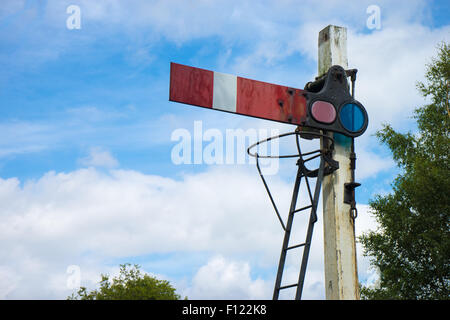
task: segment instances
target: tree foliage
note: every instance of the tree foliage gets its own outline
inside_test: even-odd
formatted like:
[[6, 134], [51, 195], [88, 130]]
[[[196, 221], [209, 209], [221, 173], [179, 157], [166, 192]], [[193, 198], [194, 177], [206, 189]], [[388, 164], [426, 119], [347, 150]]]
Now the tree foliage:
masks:
[[100, 286], [98, 290], [93, 290], [89, 292], [84, 286], [78, 290], [77, 295], [72, 294], [68, 299], [73, 300], [177, 300], [181, 298], [167, 280], [159, 280], [146, 274], [141, 273], [139, 265], [122, 264], [120, 268], [119, 276], [112, 279], [107, 275], [101, 275]]
[[378, 269], [380, 278], [376, 287], [362, 287], [362, 297], [368, 299], [450, 299], [450, 167], [449, 162], [450, 140], [449, 133], [450, 115], [449, 111], [450, 47], [448, 43], [441, 43], [438, 48], [438, 54], [426, 67], [426, 82], [416, 85], [423, 96], [429, 98], [430, 104], [417, 108], [414, 113], [418, 130], [416, 134], [408, 133], [404, 134], [397, 132], [389, 125], [384, 125], [382, 130], [377, 132], [377, 136], [381, 142], [388, 146], [401, 172], [393, 182], [393, 191], [387, 195], [379, 195], [370, 201], [371, 211], [379, 224], [379, 229], [365, 234], [359, 238], [363, 246], [364, 254], [371, 258], [371, 265]]

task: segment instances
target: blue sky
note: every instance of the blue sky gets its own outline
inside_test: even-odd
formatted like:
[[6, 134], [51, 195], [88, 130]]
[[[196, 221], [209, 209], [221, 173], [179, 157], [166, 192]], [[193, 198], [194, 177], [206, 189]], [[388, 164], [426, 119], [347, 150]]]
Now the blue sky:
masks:
[[[184, 128], [193, 134], [194, 121], [202, 121], [203, 130], [216, 129], [225, 134], [227, 129], [293, 130], [289, 126], [168, 102], [170, 61], [264, 81], [301, 88], [317, 74], [317, 35], [320, 30], [330, 24], [347, 27], [349, 67], [359, 69], [356, 96], [367, 108], [371, 120], [367, 132], [355, 141], [358, 158], [356, 179], [364, 185], [356, 191], [360, 213], [357, 224], [358, 233], [377, 227], [366, 207], [371, 197], [389, 192], [397, 170], [387, 150], [372, 136], [386, 122], [401, 131], [415, 130], [412, 111], [426, 102], [415, 89], [415, 83], [424, 79], [425, 64], [434, 56], [437, 43], [450, 39], [449, 1], [263, 1], [76, 1], [6, 1], [0, 5], [0, 212], [0, 236], [3, 244], [0, 253], [0, 298], [40, 298], [63, 299], [74, 291], [67, 286], [67, 266], [79, 265], [81, 285], [94, 287], [101, 273], [115, 273], [119, 263], [137, 262], [148, 272], [171, 281], [181, 294], [194, 298], [253, 298], [270, 299], [282, 237], [282, 233], [253, 164], [221, 165], [175, 165], [170, 158], [175, 143], [170, 137], [175, 130]], [[323, 300], [322, 226], [318, 222], [304, 297]], [[270, 177], [277, 199], [286, 211], [295, 165], [288, 162], [280, 164], [279, 174]], [[360, 280], [366, 283], [377, 277], [359, 248], [358, 256]], [[71, 29], [66, 26], [69, 5], [78, 5], [81, 15], [81, 29]], [[368, 29], [366, 8], [377, 4], [381, 14], [381, 28]], [[296, 261], [289, 263], [288, 275], [296, 273]]]

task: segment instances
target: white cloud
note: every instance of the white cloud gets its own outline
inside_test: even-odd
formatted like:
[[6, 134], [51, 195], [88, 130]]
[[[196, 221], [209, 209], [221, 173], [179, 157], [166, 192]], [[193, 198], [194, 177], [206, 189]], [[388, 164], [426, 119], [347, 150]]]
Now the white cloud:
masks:
[[2, 280], [0, 283], [0, 297], [4, 297], [6, 296], [15, 289], [16, 289], [17, 285], [20, 280], [20, 278], [18, 274], [11, 268], [7, 266], [0, 266], [0, 279]]
[[252, 279], [250, 271], [250, 266], [248, 262], [232, 261], [227, 261], [224, 257], [219, 255], [210, 259], [207, 264], [199, 268], [192, 281], [192, 286], [187, 292], [188, 297], [195, 299], [266, 299], [270, 296], [272, 289], [272, 284], [268, 283], [260, 278]]
[[369, 138], [358, 140], [360, 139], [356, 139], [355, 145], [356, 144], [355, 150], [357, 157], [356, 169], [355, 173], [357, 181], [362, 180], [369, 178], [374, 178], [380, 173], [391, 169], [395, 167], [395, 164], [391, 157], [380, 152], [379, 147], [376, 148], [373, 146], [378, 144], [375, 138], [371, 137], [367, 137]]
[[[75, 108], [70, 108], [53, 118], [33, 121], [21, 120], [6, 120], [0, 123], [0, 130], [2, 134], [0, 138], [0, 158], [22, 154], [27, 154], [44, 151], [52, 151], [77, 146], [84, 148], [91, 145], [102, 145], [110, 148], [117, 146], [128, 148], [146, 148], [170, 142], [170, 132], [173, 127], [186, 126], [186, 117], [176, 117], [172, 115], [163, 114], [156, 119], [136, 119], [136, 121], [127, 121], [125, 112], [110, 111], [108, 112], [95, 107], [84, 106]], [[108, 166], [117, 166], [116, 160], [104, 150], [95, 147], [89, 151], [93, 154], [81, 160], [84, 165], [95, 165], [96, 159], [103, 156], [104, 164]], [[133, 113], [133, 107], [129, 105], [127, 109], [128, 115]], [[117, 119], [125, 120], [118, 124]], [[127, 132], [126, 136], [122, 132]], [[88, 164], [93, 160], [93, 164]]]
[[[67, 173], [49, 172], [36, 181], [25, 181], [22, 187], [17, 179], [0, 180], [1, 217], [0, 236], [3, 245], [0, 251], [0, 266], [12, 269], [20, 279], [6, 297], [40, 298], [39, 294], [51, 297], [60, 297], [67, 290], [64, 286], [53, 292], [44, 282], [61, 283], [48, 280], [65, 272], [68, 265], [79, 265], [85, 270], [94, 266], [98, 270], [98, 262], [105, 258], [115, 258], [176, 251], [189, 252], [216, 250], [224, 254], [250, 252], [266, 253], [268, 249], [278, 247], [278, 241], [269, 241], [277, 235], [275, 221], [266, 202], [260, 200], [265, 195], [257, 176], [228, 171], [186, 177], [182, 182], [156, 176], [145, 175], [134, 171], [116, 170], [104, 175], [92, 168]], [[239, 193], [235, 192], [237, 184], [243, 188]], [[47, 291], [38, 291], [36, 287], [46, 287]], [[237, 201], [226, 201], [234, 197]], [[284, 189], [283, 184], [279, 184], [279, 188]], [[96, 262], [90, 262], [93, 256]]]
[[[371, 214], [369, 206], [364, 204], [357, 205], [358, 212], [358, 216], [356, 220], [355, 227], [355, 234], [357, 238], [366, 233], [370, 231], [376, 231], [378, 227], [378, 224], [374, 216]], [[357, 252], [359, 281], [363, 284], [371, 284], [377, 279], [378, 275], [375, 271], [370, 264], [370, 259], [363, 256], [363, 249], [361, 243], [357, 242], [356, 246], [357, 248]]]
[[[66, 270], [69, 265], [79, 265], [82, 273], [82, 285], [94, 286], [100, 274], [111, 271], [105, 261], [126, 261], [127, 257], [145, 256], [155, 254], [178, 252], [188, 256], [205, 251], [213, 255], [206, 264], [190, 271], [194, 274], [183, 287], [190, 298], [201, 297], [222, 298], [233, 297], [270, 299], [283, 234], [260, 180], [255, 171], [248, 172], [237, 168], [221, 167], [199, 174], [185, 177], [180, 181], [128, 170], [112, 170], [105, 174], [92, 168], [65, 173], [49, 172], [37, 180], [25, 181], [22, 186], [18, 179], [0, 179], [0, 240], [3, 244], [0, 250], [0, 278], [2, 298], [64, 298], [72, 293], [66, 286], [67, 278]], [[316, 225], [305, 285], [304, 298], [323, 298], [323, 243], [321, 213]], [[272, 176], [270, 186], [285, 218], [293, 186]], [[298, 278], [299, 255], [294, 254], [287, 261], [286, 281]], [[305, 216], [298, 215], [292, 243], [303, 242], [306, 229]], [[357, 224], [367, 227], [362, 209]], [[169, 260], [164, 263], [175, 264], [183, 265], [183, 261]], [[306, 201], [304, 192], [299, 201]], [[170, 280], [170, 276], [158, 273]], [[360, 272], [365, 273], [365, 269], [360, 267]]]
[[38, 152], [48, 148], [50, 144], [53, 144], [57, 139], [51, 135], [52, 127], [45, 124], [39, 124], [21, 121], [11, 121], [9, 122], [5, 121], [0, 124], [0, 130], [2, 134], [0, 137], [0, 157], [7, 157], [5, 156], [34, 152]]
[[111, 168], [117, 167], [120, 163], [112, 156], [110, 152], [100, 147], [94, 147], [92, 148], [91, 148], [88, 156], [79, 160], [79, 163], [84, 166], [102, 167]]
[[356, 85], [356, 98], [364, 103], [370, 116], [368, 133], [372, 133], [381, 127], [381, 123], [389, 123], [395, 126], [411, 125], [412, 110], [425, 103], [416, 88], [416, 82], [424, 80], [425, 66], [435, 54], [437, 44], [441, 41], [449, 39], [450, 31], [450, 26], [432, 30], [422, 25], [405, 25], [401, 27], [392, 28], [386, 27], [379, 31], [368, 34], [358, 34], [349, 29], [349, 66], [358, 68], [358, 77]]

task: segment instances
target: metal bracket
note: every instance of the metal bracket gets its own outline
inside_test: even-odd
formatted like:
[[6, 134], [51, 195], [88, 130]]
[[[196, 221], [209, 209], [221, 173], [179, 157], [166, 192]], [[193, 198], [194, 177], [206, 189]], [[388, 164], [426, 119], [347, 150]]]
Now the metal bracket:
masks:
[[361, 186], [361, 184], [356, 182], [351, 182], [349, 183], [344, 183], [344, 203], [348, 204], [352, 205], [351, 204], [355, 203], [355, 188]]
[[[357, 182], [354, 181], [354, 177], [355, 177], [354, 173], [356, 166], [356, 154], [352, 151], [350, 155], [351, 182], [347, 183], [344, 183], [344, 197], [343, 202], [347, 204], [350, 204], [351, 208], [350, 209], [350, 215], [353, 220], [357, 217], [357, 212], [355, 196], [355, 188], [356, 188], [362, 185], [361, 184]], [[353, 140], [352, 142], [352, 149], [353, 147]]]

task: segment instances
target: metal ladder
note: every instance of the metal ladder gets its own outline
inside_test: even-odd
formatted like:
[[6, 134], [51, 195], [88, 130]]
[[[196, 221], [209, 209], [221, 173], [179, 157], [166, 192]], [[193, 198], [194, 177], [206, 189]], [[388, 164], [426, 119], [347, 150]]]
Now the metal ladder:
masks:
[[[333, 139], [323, 134], [313, 133], [314, 135], [329, 139], [331, 146], [327, 147], [326, 139], [323, 148], [302, 154], [298, 140], [299, 133], [294, 133], [297, 134], [297, 140], [298, 157], [297, 164], [298, 168], [295, 181], [289, 213], [286, 225], [283, 222], [260, 168], [258, 158], [258, 154], [255, 154], [256, 158], [256, 165], [259, 173], [282, 227], [285, 232], [279, 262], [277, 274], [273, 296], [273, 300], [278, 300], [280, 291], [288, 288], [297, 287], [295, 300], [300, 300], [301, 298], [313, 232], [315, 222], [317, 221], [317, 209], [323, 177], [333, 172], [339, 168], [339, 163], [331, 158], [331, 153], [334, 143]], [[300, 247], [304, 247], [300, 268], [299, 278], [297, 283], [286, 285], [281, 285], [287, 253], [291, 250]], [[294, 217], [297, 213], [310, 209], [310, 213], [305, 242], [296, 244], [290, 246], [290, 238]], [[306, 185], [310, 202], [309, 205], [296, 209], [297, 201], [302, 178], [304, 178]], [[315, 170], [309, 170], [304, 163], [319, 157], [320, 161], [319, 168]], [[312, 194], [308, 178], [316, 178], [316, 182], [314, 194]], [[307, 155], [313, 155], [306, 159], [302, 158]], [[285, 158], [294, 156], [284, 156]]]
[[[316, 212], [320, 193], [321, 185], [324, 174], [324, 161], [322, 156], [317, 174], [317, 180], [313, 197], [308, 179], [308, 174], [311, 174], [304, 165], [303, 159], [301, 157], [297, 162], [298, 168], [287, 222], [284, 237], [279, 263], [273, 296], [273, 300], [278, 300], [279, 294], [281, 290], [293, 287], [297, 287], [295, 298], [295, 300], [300, 300], [301, 298], [306, 270], [309, 254], [314, 225], [317, 220], [317, 216]], [[304, 247], [299, 276], [297, 283], [281, 286], [282, 279], [286, 258], [288, 251], [300, 247]], [[310, 213], [308, 227], [305, 242], [290, 246], [289, 243], [294, 217], [297, 213], [310, 209]], [[309, 197], [311, 204], [296, 210], [297, 199], [302, 178], [305, 179]]]

